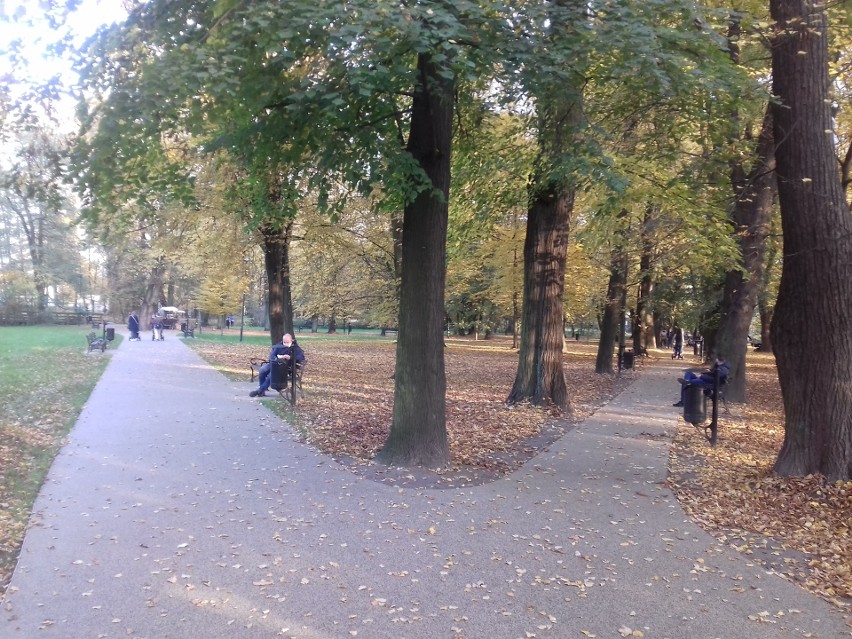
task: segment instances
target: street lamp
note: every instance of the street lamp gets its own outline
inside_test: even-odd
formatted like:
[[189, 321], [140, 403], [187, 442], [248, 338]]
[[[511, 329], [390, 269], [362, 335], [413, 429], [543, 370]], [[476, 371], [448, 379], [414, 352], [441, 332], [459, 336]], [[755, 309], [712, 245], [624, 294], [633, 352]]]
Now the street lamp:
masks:
[[[239, 342], [243, 342], [244, 318], [246, 310], [246, 289], [244, 288], [242, 299], [241, 313], [240, 334]], [[249, 258], [248, 256], [244, 256], [243, 260], [244, 264], [244, 273], [246, 276], [246, 286], [248, 282], [247, 282]]]

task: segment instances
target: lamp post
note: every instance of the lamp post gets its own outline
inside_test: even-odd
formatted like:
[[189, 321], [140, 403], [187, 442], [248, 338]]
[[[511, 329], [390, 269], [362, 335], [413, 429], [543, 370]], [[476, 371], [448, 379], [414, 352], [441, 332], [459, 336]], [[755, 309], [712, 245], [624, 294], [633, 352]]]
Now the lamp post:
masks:
[[244, 291], [242, 298], [241, 314], [240, 333], [239, 341], [242, 342], [243, 340], [244, 321], [246, 300], [246, 294]]
[[[246, 308], [246, 289], [244, 288], [242, 299], [241, 313], [240, 332], [240, 336], [239, 341], [242, 342], [243, 341], [244, 319]], [[246, 276], [247, 281], [248, 271], [249, 259], [248, 255], [243, 257], [244, 267], [244, 273]]]

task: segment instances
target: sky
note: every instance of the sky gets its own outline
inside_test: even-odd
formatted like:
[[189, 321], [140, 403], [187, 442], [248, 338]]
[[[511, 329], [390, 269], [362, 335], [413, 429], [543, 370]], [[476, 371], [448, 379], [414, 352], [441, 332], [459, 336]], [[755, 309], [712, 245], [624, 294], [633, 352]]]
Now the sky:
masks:
[[[101, 26], [124, 20], [126, 16], [121, 0], [83, 0], [77, 10], [69, 16], [65, 27], [58, 31], [53, 31], [45, 18], [44, 7], [50, 4], [60, 4], [64, 0], [0, 0], [0, 79], [10, 72], [12, 67], [8, 54], [8, 46], [16, 38], [20, 38], [23, 44], [23, 52], [27, 62], [26, 80], [36, 83], [43, 82], [60, 73], [64, 84], [71, 87], [76, 81], [70, 59], [52, 57], [48, 50], [48, 45], [57, 40], [66, 31], [72, 33], [74, 45], [80, 45]], [[69, 113], [73, 111], [73, 104], [68, 100]], [[15, 75], [22, 76], [19, 70]]]

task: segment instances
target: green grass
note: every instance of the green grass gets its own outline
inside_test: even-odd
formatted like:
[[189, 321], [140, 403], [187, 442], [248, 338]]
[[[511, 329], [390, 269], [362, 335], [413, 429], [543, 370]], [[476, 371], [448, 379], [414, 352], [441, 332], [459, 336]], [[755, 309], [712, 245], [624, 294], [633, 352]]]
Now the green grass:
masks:
[[0, 481], [0, 589], [6, 584], [13, 568], [33, 502], [56, 455], [110, 358], [99, 351], [88, 354], [86, 336], [92, 330], [87, 327], [37, 326], [33, 327], [0, 327]]

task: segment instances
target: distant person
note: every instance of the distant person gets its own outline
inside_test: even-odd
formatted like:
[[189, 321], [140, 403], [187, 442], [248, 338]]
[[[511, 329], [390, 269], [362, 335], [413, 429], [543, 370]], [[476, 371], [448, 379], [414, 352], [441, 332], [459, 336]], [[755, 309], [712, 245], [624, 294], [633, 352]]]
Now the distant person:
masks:
[[677, 378], [681, 386], [681, 396], [679, 401], [672, 406], [681, 407], [684, 405], [685, 392], [689, 386], [697, 386], [706, 390], [713, 388], [715, 381], [715, 374], [718, 369], [719, 375], [719, 382], [720, 386], [726, 383], [730, 368], [722, 355], [718, 354], [713, 365], [709, 370], [699, 374], [691, 371], [687, 371], [683, 378]]
[[347, 322], [346, 331], [347, 329], [347, 335], [351, 335], [352, 329], [352, 324], [351, 322]]
[[152, 340], [163, 340], [163, 329], [162, 318], [155, 314], [152, 318]]
[[683, 359], [684, 331], [678, 326], [674, 326], [673, 343], [673, 348], [672, 359]]
[[131, 312], [128, 318], [127, 326], [130, 333], [130, 341], [140, 341], [139, 332], [139, 319], [135, 312]]
[[296, 364], [304, 363], [305, 359], [304, 353], [301, 348], [297, 345], [291, 334], [285, 333], [282, 338], [282, 342], [273, 346], [268, 359], [269, 361], [261, 366], [259, 370], [259, 388], [250, 392], [250, 397], [263, 397], [271, 382], [271, 370], [272, 362], [290, 361], [294, 359]]

